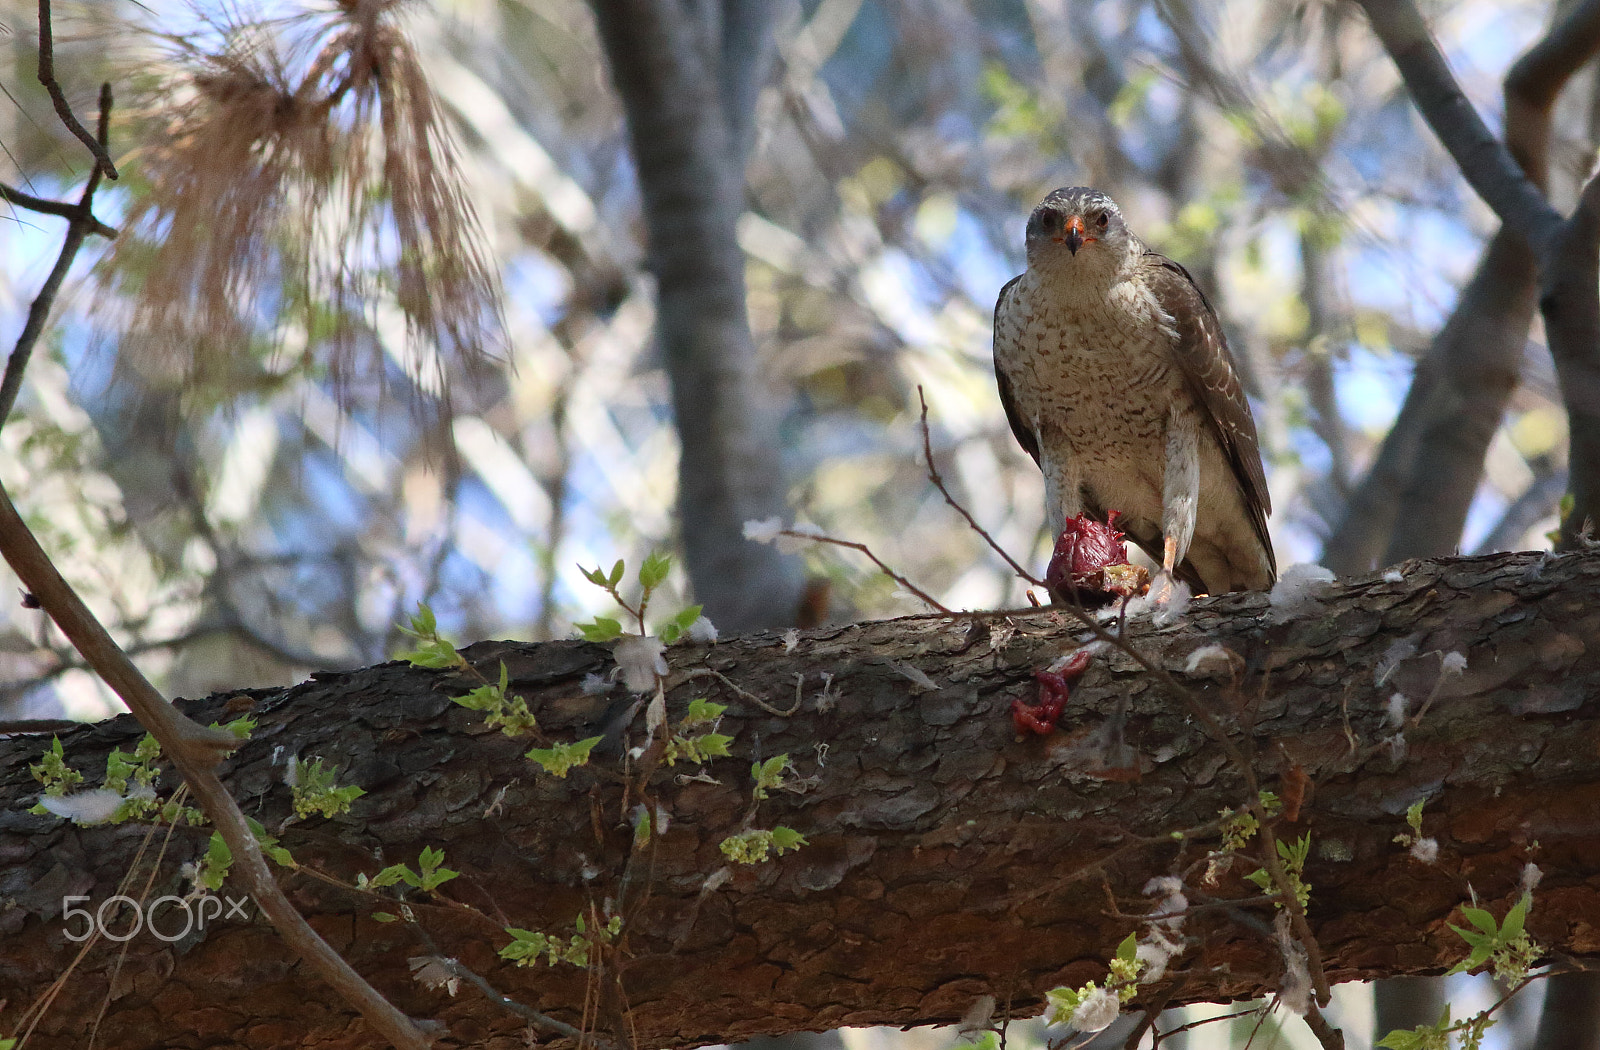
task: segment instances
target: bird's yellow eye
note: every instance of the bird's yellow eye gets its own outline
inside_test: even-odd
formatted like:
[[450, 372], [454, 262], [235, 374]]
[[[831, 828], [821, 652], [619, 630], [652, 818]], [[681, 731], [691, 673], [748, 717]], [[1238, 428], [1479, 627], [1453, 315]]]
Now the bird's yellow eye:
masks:
[[1107, 227], [1109, 222], [1109, 218], [1108, 213], [1102, 212], [1097, 216], [1096, 223], [1099, 228], [1103, 229]]

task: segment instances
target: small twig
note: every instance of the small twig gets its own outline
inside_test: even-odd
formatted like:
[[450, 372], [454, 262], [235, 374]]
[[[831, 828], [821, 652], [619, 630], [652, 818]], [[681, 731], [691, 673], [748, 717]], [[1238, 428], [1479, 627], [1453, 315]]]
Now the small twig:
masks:
[[674, 682], [667, 688], [675, 688], [683, 683], [697, 678], [710, 677], [714, 678], [726, 686], [741, 698], [778, 717], [789, 718], [798, 712], [801, 702], [798, 698], [795, 704], [787, 710], [781, 709], [769, 703], [757, 695], [743, 688], [720, 672], [709, 668], [694, 668], [682, 672], [683, 677]]
[[[74, 214], [69, 219], [68, 228], [56, 263], [32, 303], [22, 331], [8, 360], [0, 387], [0, 428], [4, 425], [20, 392], [23, 376], [35, 346], [44, 329], [50, 310], [70, 268], [90, 231], [92, 200], [102, 172], [97, 166], [89, 175]], [[107, 136], [112, 98], [109, 84], [104, 84], [101, 91], [98, 129], [102, 139]], [[41, 20], [46, 19], [47, 0], [41, 0]], [[45, 46], [41, 42], [41, 56]]]
[[1231, 1013], [1218, 1015], [1186, 1023], [1165, 1031], [1156, 1032], [1154, 1038], [1154, 1047], [1158, 1047], [1163, 1040], [1173, 1035], [1218, 1022], [1232, 1020], [1252, 1015], [1264, 1009], [1261, 1005]]
[[1326, 1006], [1331, 999], [1331, 991], [1324, 967], [1319, 946], [1310, 928], [1305, 912], [1278, 855], [1276, 838], [1270, 827], [1270, 820], [1259, 800], [1259, 790], [1253, 788], [1249, 806], [1260, 824], [1259, 832], [1262, 846], [1262, 862], [1280, 896], [1280, 904], [1288, 914], [1296, 937], [1306, 951], [1308, 967], [1319, 1006]]
[[0, 182], [0, 199], [19, 207], [38, 213], [64, 218], [71, 220], [83, 216], [88, 223], [90, 233], [113, 240], [120, 232], [92, 215], [85, 215], [82, 206], [37, 197]]
[[1344, 1050], [1345, 1046], [1344, 1036], [1341, 1030], [1331, 1025], [1321, 1012], [1317, 1005], [1311, 1004], [1304, 1017], [1305, 1022], [1324, 1050]]
[[977, 522], [969, 511], [951, 495], [935, 465], [931, 444], [930, 428], [928, 421], [928, 407], [922, 385], [917, 387], [921, 409], [920, 424], [929, 479], [942, 495], [947, 503], [963, 517], [971, 529], [977, 533], [993, 551], [1001, 557], [1017, 576], [1033, 586], [1046, 587], [1045, 583], [1029, 573]]
[[776, 535], [801, 540], [832, 545], [855, 550], [865, 555], [879, 570], [941, 615], [955, 615], [952, 611], [883, 562], [866, 544], [834, 537], [818, 532], [810, 532], [782, 529]]
[[446, 956], [425, 928], [408, 914], [407, 925], [425, 946], [433, 958], [453, 975], [474, 985], [489, 1000], [531, 1024], [563, 1037], [587, 1044], [601, 1050], [618, 1050], [614, 1043], [598, 1038], [575, 1027], [544, 1014], [505, 996], [492, 987], [487, 980], [454, 958]]
[[[56, 113], [66, 127], [88, 148], [95, 158], [97, 170], [113, 181], [119, 177], [103, 140], [98, 141], [75, 117], [54, 74], [53, 37], [51, 22], [50, 0], [39, 0], [38, 78], [51, 97]], [[103, 99], [108, 89], [103, 89]]]
[[1013, 910], [1064, 885], [1097, 872], [1103, 872], [1104, 867], [1123, 856], [1143, 848], [1183, 841], [1217, 831], [1221, 825], [1220, 818], [1173, 833], [1139, 837], [1116, 848], [1105, 856], [1054, 877], [1048, 884], [1035, 887], [1027, 893], [1010, 901]]
[[1180, 977], [1153, 996], [1144, 1009], [1143, 1015], [1129, 1035], [1124, 1044], [1124, 1050], [1137, 1050], [1146, 1032], [1154, 1029], [1155, 1021], [1186, 982], [1186, 978]]

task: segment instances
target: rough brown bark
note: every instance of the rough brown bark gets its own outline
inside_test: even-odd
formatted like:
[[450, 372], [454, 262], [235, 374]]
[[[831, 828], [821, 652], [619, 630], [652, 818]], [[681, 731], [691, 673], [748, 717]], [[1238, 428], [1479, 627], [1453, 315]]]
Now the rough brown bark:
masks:
[[[620, 755], [645, 720], [563, 781], [541, 773], [520, 756], [528, 743], [504, 738], [448, 699], [471, 686], [458, 676], [389, 664], [252, 696], [260, 727], [224, 769], [244, 808], [276, 831], [289, 813], [282, 757], [322, 755], [368, 792], [345, 817], [292, 824], [280, 833], [299, 861], [349, 880], [437, 845], [463, 876], [443, 888], [487, 918], [412, 896], [415, 913], [441, 947], [517, 1000], [564, 1020], [587, 1024], [619, 1042], [670, 1048], [841, 1025], [953, 1022], [985, 992], [1026, 1015], [1049, 986], [1099, 977], [1118, 940], [1137, 928], [1144, 882], [1200, 859], [1216, 837], [1171, 838], [1242, 802], [1243, 781], [1167, 684], [1120, 653], [1098, 655], [1053, 737], [1015, 740], [1007, 705], [1036, 694], [1031, 674], [1074, 645], [1083, 630], [1062, 613], [1036, 612], [986, 625], [932, 616], [806, 632], [792, 651], [771, 633], [670, 651], [669, 721], [696, 695], [726, 703], [734, 756], [706, 767], [713, 784], [683, 765], [658, 771], [646, 791], [672, 823], [632, 860]], [[1600, 556], [1519, 554], [1407, 564], [1398, 581], [1372, 575], [1335, 587], [1312, 609], [1272, 609], [1262, 593], [1198, 601], [1179, 625], [1129, 624], [1128, 641], [1174, 674], [1251, 749], [1265, 786], [1297, 764], [1313, 777], [1312, 795], [1281, 837], [1312, 836], [1310, 917], [1333, 981], [1441, 971], [1464, 953], [1447, 925], [1472, 888], [1494, 910], [1514, 899], [1528, 859], [1544, 869], [1529, 927], [1551, 951], [1600, 956]], [[78, 1047], [104, 1004], [98, 1046], [374, 1046], [359, 1020], [291, 958], [259, 917], [222, 922], [171, 946], [143, 933], [120, 947], [102, 942], [70, 974], [29, 1047]], [[70, 966], [76, 947], [63, 938], [62, 897], [81, 893], [93, 908], [114, 893], [145, 833], [136, 827], [81, 828], [24, 812], [36, 789], [26, 770], [46, 744], [39, 736], [0, 740], [0, 1025], [8, 1036], [21, 1009]], [[285, 882], [312, 924], [405, 1012], [442, 1022], [461, 1044], [522, 1046], [518, 1021], [465, 984], [456, 998], [411, 983], [405, 960], [428, 952], [403, 926], [371, 920], [386, 904], [302, 874]], [[584, 643], [480, 643], [468, 655], [491, 676], [502, 659], [548, 734], [562, 741], [599, 733], [629, 706], [625, 696], [584, 696], [581, 677], [608, 670], [607, 649]], [[1260, 928], [1270, 904], [1196, 910], [1179, 1001], [1252, 995], [1276, 983], [1281, 962]], [[574, 915], [621, 901], [625, 932], [606, 972], [500, 964], [501, 925], [570, 934]], [[809, 846], [758, 866], [727, 866], [717, 844], [741, 828], [785, 824], [808, 836]], [[64, 735], [69, 761], [95, 781], [111, 746], [131, 747], [141, 732], [126, 718]], [[1423, 831], [1440, 842], [1439, 863], [1426, 866], [1393, 842], [1409, 803], [1427, 797]], [[796, 787], [751, 806], [750, 761], [790, 754]], [[166, 848], [152, 894], [178, 891], [177, 868], [203, 848], [204, 833], [180, 831]], [[1215, 668], [1185, 674], [1187, 656], [1204, 644], [1224, 644], [1244, 660], [1241, 680]], [[1254, 895], [1240, 864], [1209, 889], [1190, 873], [1190, 901]], [[1396, 691], [1429, 711], [1396, 742], [1385, 708]], [[221, 717], [229, 696], [189, 704], [201, 722]], [[1440, 678], [1443, 651], [1466, 655], [1465, 674]], [[727, 683], [779, 709], [802, 699], [792, 718], [769, 713]]]

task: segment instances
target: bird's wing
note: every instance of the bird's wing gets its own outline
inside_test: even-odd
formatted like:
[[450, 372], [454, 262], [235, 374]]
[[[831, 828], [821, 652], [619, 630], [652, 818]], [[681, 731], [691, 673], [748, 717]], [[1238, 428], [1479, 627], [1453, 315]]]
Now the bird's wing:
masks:
[[1038, 464], [1040, 459], [1037, 437], [1017, 410], [1010, 382], [1000, 363], [999, 347], [1002, 337], [1000, 325], [1000, 314], [1012, 289], [1021, 278], [1021, 274], [1005, 284], [998, 295], [995, 311], [994, 337], [995, 347], [995, 372], [1001, 401], [1008, 421], [1016, 439], [1021, 446]]
[[1140, 266], [1146, 283], [1163, 311], [1173, 318], [1178, 337], [1172, 350], [1193, 395], [1205, 411], [1208, 425], [1229, 462], [1274, 575], [1277, 570], [1265, 519], [1271, 506], [1260, 455], [1255, 425], [1219, 320], [1206, 298], [1184, 266], [1155, 252], [1147, 251]]

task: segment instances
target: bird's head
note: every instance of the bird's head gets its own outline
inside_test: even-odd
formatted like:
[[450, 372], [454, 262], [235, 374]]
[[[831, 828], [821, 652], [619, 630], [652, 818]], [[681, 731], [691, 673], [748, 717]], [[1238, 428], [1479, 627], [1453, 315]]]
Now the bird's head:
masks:
[[1052, 270], [1062, 268], [1086, 274], [1090, 272], [1116, 273], [1139, 246], [1114, 201], [1102, 192], [1085, 187], [1071, 187], [1054, 190], [1033, 210], [1027, 225], [1026, 244], [1029, 267]]

